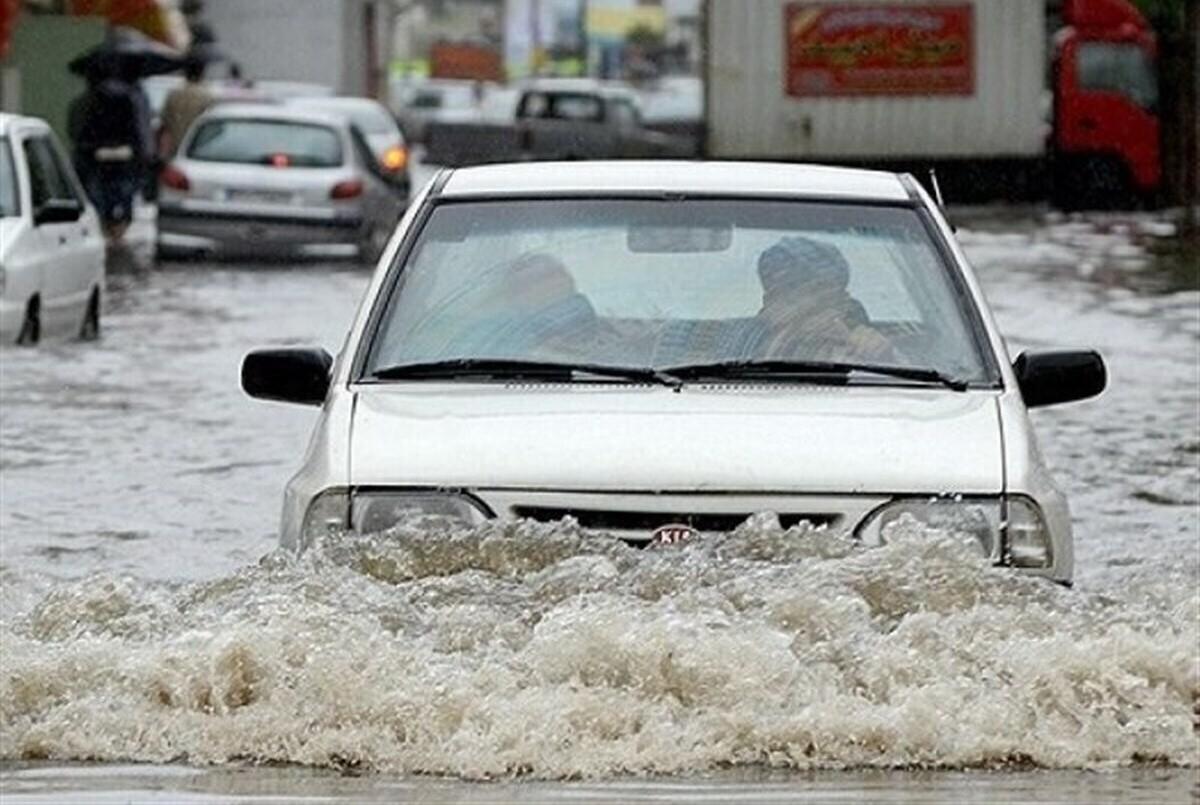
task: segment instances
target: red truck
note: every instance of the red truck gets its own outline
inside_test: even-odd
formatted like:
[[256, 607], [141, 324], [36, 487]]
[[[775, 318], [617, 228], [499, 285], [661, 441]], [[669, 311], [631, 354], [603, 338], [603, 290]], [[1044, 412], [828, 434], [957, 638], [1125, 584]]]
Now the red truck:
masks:
[[1063, 10], [1064, 27], [1056, 38], [1053, 65], [1054, 87], [1054, 120], [1051, 151], [1055, 160], [1055, 188], [1061, 201], [1068, 202], [1080, 193], [1087, 195], [1134, 192], [1152, 197], [1160, 187], [1161, 173], [1157, 109], [1156, 42], [1143, 16], [1126, 0], [1065, 0]]
[[1046, 0], [893, 0], [884, 3], [841, 0], [757, 0], [751, 5], [711, 0], [706, 4], [706, 155], [714, 158], [775, 159], [867, 165], [924, 173], [936, 168], [944, 190], [955, 198], [1056, 196], [1061, 202], [1106, 204], [1136, 196], [1153, 197], [1160, 183], [1155, 40], [1146, 20], [1128, 0], [1064, 0], [1049, 9]]

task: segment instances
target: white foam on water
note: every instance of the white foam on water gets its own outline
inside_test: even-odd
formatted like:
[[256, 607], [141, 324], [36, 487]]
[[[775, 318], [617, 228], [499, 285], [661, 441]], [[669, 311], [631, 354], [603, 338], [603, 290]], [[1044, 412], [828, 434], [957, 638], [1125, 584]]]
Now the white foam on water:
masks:
[[784, 768], [1037, 766], [1052, 768], [1092, 768], [1148, 762], [1195, 766], [1199, 754], [1196, 715], [1200, 694], [1200, 596], [1191, 573], [1132, 581], [1114, 597], [1088, 594], [990, 567], [955, 538], [917, 528], [899, 529], [884, 548], [862, 551], [847, 537], [802, 525], [787, 531], [766, 515], [725, 536], [642, 552], [573, 524], [491, 523], [470, 531], [412, 522], [382, 537], [338, 539], [298, 558], [280, 553], [215, 581], [166, 584], [104, 575], [55, 586], [31, 607], [0, 621], [0, 759], [289, 763], [483, 779], [516, 774], [542, 778], [696, 772], [741, 764]]

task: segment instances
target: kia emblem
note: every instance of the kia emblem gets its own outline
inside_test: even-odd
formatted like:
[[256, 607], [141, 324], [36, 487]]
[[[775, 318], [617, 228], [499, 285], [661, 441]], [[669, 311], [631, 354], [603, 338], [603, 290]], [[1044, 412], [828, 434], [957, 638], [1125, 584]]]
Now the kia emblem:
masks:
[[675, 544], [687, 541], [698, 535], [695, 529], [685, 524], [674, 523], [661, 526], [654, 531], [651, 537], [651, 542], [658, 544]]

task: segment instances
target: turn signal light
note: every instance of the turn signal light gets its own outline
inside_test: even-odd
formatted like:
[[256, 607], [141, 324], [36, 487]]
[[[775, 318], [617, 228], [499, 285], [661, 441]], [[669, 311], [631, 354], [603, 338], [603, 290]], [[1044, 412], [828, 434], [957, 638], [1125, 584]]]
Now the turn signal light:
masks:
[[408, 157], [407, 151], [404, 147], [398, 146], [393, 146], [383, 153], [382, 164], [385, 169], [391, 172], [397, 172], [404, 169], [407, 163]]
[[330, 193], [331, 199], [340, 200], [350, 199], [358, 197], [362, 195], [364, 188], [363, 181], [356, 179], [339, 182], [333, 187]]
[[169, 164], [162, 171], [160, 175], [160, 181], [165, 186], [182, 192], [186, 192], [190, 190], [190, 182], [187, 176], [180, 169], [173, 165]]

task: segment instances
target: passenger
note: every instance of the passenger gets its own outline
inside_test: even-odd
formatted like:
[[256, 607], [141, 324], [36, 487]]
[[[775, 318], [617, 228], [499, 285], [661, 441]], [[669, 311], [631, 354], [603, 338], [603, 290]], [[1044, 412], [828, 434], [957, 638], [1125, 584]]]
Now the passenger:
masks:
[[[497, 284], [490, 289], [482, 306], [488, 309], [477, 320], [468, 339], [471, 351], [476, 354], [519, 359], [545, 359], [548, 354], [565, 353], [576, 355], [590, 346], [599, 325], [595, 310], [586, 297], [578, 292], [573, 278], [558, 259], [542, 252], [523, 255], [498, 272]], [[460, 341], [456, 346], [460, 349], [467, 347], [467, 343]]]
[[207, 64], [199, 54], [190, 54], [186, 59], [184, 65], [185, 84], [174, 89], [167, 95], [161, 116], [161, 127], [159, 135], [160, 152], [163, 159], [168, 159], [175, 154], [191, 124], [205, 111], [215, 103], [215, 98], [203, 83]]
[[892, 345], [871, 326], [864, 308], [848, 291], [849, 265], [839, 250], [830, 245], [799, 236], [784, 238], [760, 254], [758, 272], [763, 289], [763, 304], [756, 317], [761, 329], [753, 351], [757, 358], [893, 363], [898, 359]]

